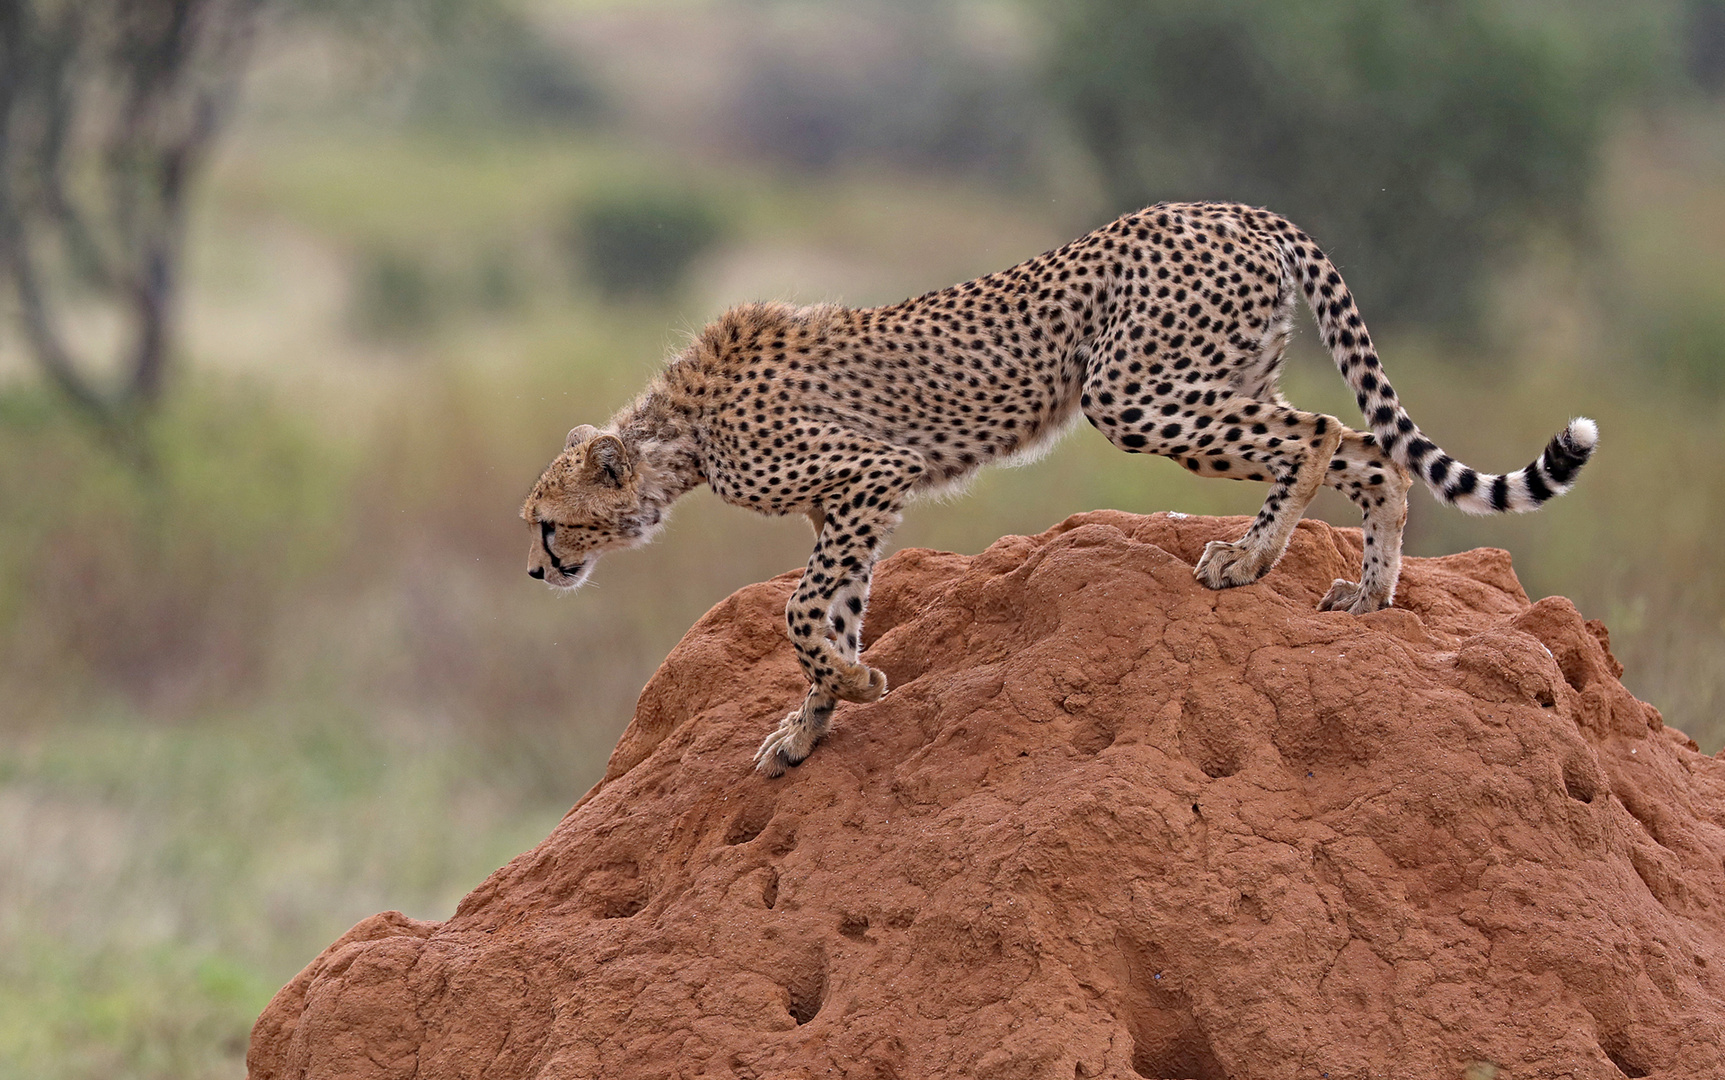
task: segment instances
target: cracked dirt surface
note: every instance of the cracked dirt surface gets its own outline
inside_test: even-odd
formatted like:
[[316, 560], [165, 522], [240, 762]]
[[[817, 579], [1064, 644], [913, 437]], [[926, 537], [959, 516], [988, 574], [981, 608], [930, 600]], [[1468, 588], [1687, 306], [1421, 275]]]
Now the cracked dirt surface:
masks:
[[739, 591], [701, 619], [649, 683], [601, 781], [544, 842], [483, 882], [443, 924], [384, 913], [360, 923], [283, 988], [257, 1023], [248, 1060], [252, 1078], [884, 1077], [1509, 1080], [1725, 1077], [1725, 761], [1708, 757], [1620, 685], [1605, 631], [1558, 597], [1530, 604], [1499, 550], [1407, 561], [1396, 608], [1365, 617], [1312, 610], [1331, 582], [1359, 566], [1360, 533], [1303, 521], [1284, 561], [1256, 586], [1210, 593], [1191, 578], [1205, 541], [1238, 535], [1246, 521], [1091, 512], [1036, 537], [1008, 537], [975, 558], [913, 549], [887, 559], [877, 576], [867, 655], [895, 688], [874, 705], [841, 705], [832, 735], [805, 765], [774, 781], [750, 771], [755, 745], [804, 690], [781, 624], [794, 573]]

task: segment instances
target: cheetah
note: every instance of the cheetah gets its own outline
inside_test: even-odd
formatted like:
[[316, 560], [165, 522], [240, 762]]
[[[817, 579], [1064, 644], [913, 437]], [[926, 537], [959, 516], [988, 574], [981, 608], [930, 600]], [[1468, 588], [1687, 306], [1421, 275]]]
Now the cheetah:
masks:
[[[771, 777], [803, 762], [827, 731], [838, 701], [871, 702], [887, 691], [886, 675], [858, 659], [873, 567], [911, 495], [954, 484], [985, 464], [1025, 456], [1058, 437], [1080, 413], [1121, 450], [1172, 457], [1196, 474], [1269, 484], [1263, 508], [1239, 540], [1209, 542], [1193, 573], [1213, 590], [1255, 582], [1274, 566], [1320, 485], [1337, 488], [1363, 513], [1364, 555], [1359, 581], [1335, 580], [1319, 609], [1364, 614], [1391, 605], [1397, 584], [1409, 488], [1417, 475], [1438, 499], [1473, 514], [1531, 510], [1569, 489], [1598, 442], [1595, 423], [1576, 417], [1529, 466], [1502, 476], [1480, 472], [1446, 454], [1421, 432], [1397, 398], [1343, 278], [1310, 237], [1280, 215], [1239, 204], [1152, 205], [1006, 270], [888, 306], [868, 309], [751, 302], [728, 311], [701, 331], [606, 428], [575, 427], [521, 509], [531, 532], [529, 575], [561, 590], [583, 585], [601, 551], [647, 543], [676, 499], [703, 482], [725, 501], [769, 515], [806, 514], [818, 539], [785, 612], [789, 636], [811, 689], [759, 747], [755, 766]], [[1370, 429], [1361, 432], [1285, 402], [1276, 384], [1302, 294]]]

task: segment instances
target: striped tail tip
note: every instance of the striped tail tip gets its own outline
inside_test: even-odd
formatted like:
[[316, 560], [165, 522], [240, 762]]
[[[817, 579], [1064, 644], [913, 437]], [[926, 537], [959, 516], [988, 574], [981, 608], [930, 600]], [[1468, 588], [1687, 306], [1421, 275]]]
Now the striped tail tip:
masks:
[[1551, 482], [1554, 494], [1569, 490], [1575, 475], [1590, 458], [1598, 442], [1598, 431], [1596, 423], [1588, 417], [1577, 417], [1570, 422], [1563, 431], [1551, 439], [1537, 463], [1537, 467]]
[[1581, 469], [1591, 457], [1599, 439], [1597, 425], [1589, 418], [1577, 417], [1549, 441], [1535, 462], [1515, 472], [1498, 475], [1477, 472], [1443, 455], [1420, 473], [1437, 497], [1469, 514], [1488, 514], [1533, 511], [1550, 499], [1571, 489]]
[[1491, 494], [1494, 510], [1524, 512], [1535, 509], [1551, 498], [1570, 491], [1580, 470], [1590, 458], [1598, 440], [1597, 425], [1590, 418], [1578, 417], [1551, 439], [1537, 460], [1514, 476], [1501, 479], [1493, 486]]
[[1586, 417], [1576, 417], [1569, 424], [1561, 436], [1584, 461], [1589, 456], [1597, 444], [1598, 438], [1597, 424], [1591, 419]]

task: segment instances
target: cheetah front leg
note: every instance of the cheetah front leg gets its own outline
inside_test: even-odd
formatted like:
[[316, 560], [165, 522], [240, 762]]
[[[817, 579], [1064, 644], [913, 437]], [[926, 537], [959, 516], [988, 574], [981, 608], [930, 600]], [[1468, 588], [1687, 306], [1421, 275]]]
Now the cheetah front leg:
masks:
[[[796, 595], [787, 607], [787, 620], [800, 662], [812, 683], [801, 707], [789, 713], [762, 743], [755, 757], [756, 767], [769, 776], [777, 776], [805, 760], [830, 728], [831, 718], [840, 699], [864, 704], [879, 698], [888, 687], [885, 673], [857, 661], [863, 608], [872, 568], [845, 582], [834, 599], [833, 612], [827, 616], [828, 629], [816, 640], [798, 641], [798, 627], [812, 621], [818, 630], [819, 620], [808, 613], [819, 609], [819, 596], [799, 613]], [[837, 613], [852, 609], [846, 597], [858, 600], [850, 617]]]
[[802, 579], [786, 607], [787, 629], [810, 688], [801, 708], [789, 714], [763, 742], [755, 758], [756, 768], [774, 777], [805, 760], [828, 729], [838, 701], [865, 703], [878, 699], [887, 689], [886, 674], [859, 661], [862, 628], [874, 561], [899, 520], [902, 498], [923, 471], [917, 455], [886, 454], [884, 460], [866, 460], [856, 472], [864, 478], [826, 501], [822, 531]]
[[[777, 776], [805, 760], [828, 729], [839, 700], [864, 703], [878, 699], [887, 690], [886, 674], [857, 660], [867, 591], [872, 575], [873, 551], [835, 555], [836, 522], [829, 520], [829, 531], [824, 531], [799, 586], [786, 607], [787, 628], [810, 688], [800, 708], [790, 713], [762, 743], [755, 758], [756, 767], [769, 776]], [[844, 565], [854, 559], [854, 569]]]
[[1346, 430], [1333, 417], [1287, 410], [1279, 423], [1281, 435], [1254, 437], [1241, 434], [1241, 441], [1230, 446], [1224, 439], [1224, 454], [1193, 459], [1199, 472], [1213, 471], [1237, 476], [1255, 462], [1265, 461], [1275, 478], [1264, 503], [1251, 527], [1237, 542], [1215, 541], [1208, 543], [1194, 570], [1195, 577], [1208, 588], [1219, 589], [1251, 583], [1267, 573], [1284, 551], [1299, 520], [1325, 480], [1326, 470]]
[[1364, 539], [1361, 576], [1358, 583], [1337, 578], [1320, 603], [1319, 610], [1333, 610], [1364, 614], [1391, 606], [1399, 576], [1403, 532], [1407, 513], [1407, 495], [1413, 476], [1382, 452], [1372, 435], [1348, 430], [1326, 473], [1325, 483], [1346, 495], [1362, 509]]

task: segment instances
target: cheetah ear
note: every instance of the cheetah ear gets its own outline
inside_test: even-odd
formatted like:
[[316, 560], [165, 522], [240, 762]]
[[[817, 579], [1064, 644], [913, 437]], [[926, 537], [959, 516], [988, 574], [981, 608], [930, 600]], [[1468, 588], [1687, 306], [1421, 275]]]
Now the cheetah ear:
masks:
[[587, 442], [598, 433], [596, 428], [591, 425], [583, 424], [572, 429], [568, 434], [565, 444], [565, 449], [572, 449]]
[[605, 434], [596, 436], [587, 447], [587, 460], [590, 468], [600, 482], [620, 488], [632, 473], [632, 462], [624, 443], [615, 435]]

